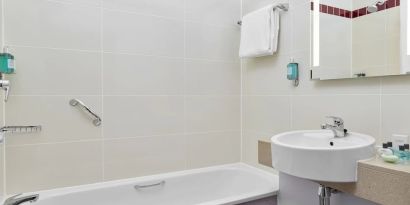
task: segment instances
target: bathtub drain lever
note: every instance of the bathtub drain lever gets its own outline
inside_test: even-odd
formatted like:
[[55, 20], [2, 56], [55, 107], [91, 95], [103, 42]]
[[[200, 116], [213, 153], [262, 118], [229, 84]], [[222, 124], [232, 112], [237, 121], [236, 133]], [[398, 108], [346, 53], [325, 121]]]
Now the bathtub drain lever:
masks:
[[166, 182], [164, 180], [157, 183], [144, 185], [136, 185], [133, 187], [137, 190], [139, 190], [152, 187], [160, 186], [164, 186]]

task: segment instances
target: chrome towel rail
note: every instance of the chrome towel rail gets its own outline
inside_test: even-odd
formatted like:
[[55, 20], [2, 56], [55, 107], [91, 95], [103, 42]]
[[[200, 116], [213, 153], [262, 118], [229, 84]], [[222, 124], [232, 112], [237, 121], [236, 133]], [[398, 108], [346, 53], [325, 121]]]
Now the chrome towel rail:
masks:
[[96, 126], [100, 126], [102, 122], [102, 119], [87, 106], [81, 101], [77, 99], [71, 99], [69, 103], [70, 105], [74, 107], [79, 106], [82, 110], [87, 112], [87, 114], [91, 116], [93, 120], [92, 123]]
[[[289, 9], [289, 4], [287, 3], [284, 3], [276, 5], [273, 9], [275, 10], [276, 9], [281, 9], [283, 11], [288, 11]], [[242, 21], [238, 21], [237, 24], [241, 26], [242, 25]]]

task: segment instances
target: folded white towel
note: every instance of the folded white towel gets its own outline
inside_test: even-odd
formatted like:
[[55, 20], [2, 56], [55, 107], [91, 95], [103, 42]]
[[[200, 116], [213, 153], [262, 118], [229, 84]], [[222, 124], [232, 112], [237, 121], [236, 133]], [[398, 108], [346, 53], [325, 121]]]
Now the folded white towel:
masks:
[[258, 57], [271, 55], [277, 51], [278, 39], [280, 24], [280, 18], [279, 9], [275, 8], [277, 4], [273, 4], [248, 14], [244, 16], [242, 20], [240, 49], [239, 56], [242, 58]]

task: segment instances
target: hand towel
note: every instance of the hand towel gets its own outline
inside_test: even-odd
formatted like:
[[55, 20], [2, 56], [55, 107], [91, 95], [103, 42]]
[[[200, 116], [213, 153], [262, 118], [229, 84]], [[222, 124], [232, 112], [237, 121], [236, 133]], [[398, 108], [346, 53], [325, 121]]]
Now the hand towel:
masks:
[[271, 55], [277, 51], [280, 23], [280, 18], [279, 9], [274, 7], [278, 6], [276, 4], [272, 4], [256, 11], [252, 12], [247, 15], [243, 17], [242, 23], [241, 34], [241, 39], [239, 56], [242, 58], [246, 58], [266, 56]]

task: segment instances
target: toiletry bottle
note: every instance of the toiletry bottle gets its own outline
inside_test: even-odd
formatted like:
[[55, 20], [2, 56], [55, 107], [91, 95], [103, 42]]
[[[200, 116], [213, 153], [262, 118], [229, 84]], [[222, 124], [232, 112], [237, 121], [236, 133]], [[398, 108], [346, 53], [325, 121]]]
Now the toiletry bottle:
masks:
[[410, 164], [410, 145], [409, 144], [405, 144], [404, 146], [406, 155], [407, 155], [407, 159], [405, 160], [407, 160], [407, 164]]
[[404, 145], [400, 145], [399, 147], [398, 156], [400, 159], [400, 163], [403, 164], [408, 164], [408, 159], [407, 161], [408, 156], [406, 150], [405, 152], [405, 147]]

